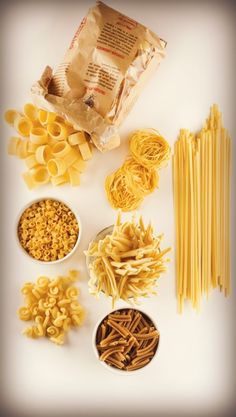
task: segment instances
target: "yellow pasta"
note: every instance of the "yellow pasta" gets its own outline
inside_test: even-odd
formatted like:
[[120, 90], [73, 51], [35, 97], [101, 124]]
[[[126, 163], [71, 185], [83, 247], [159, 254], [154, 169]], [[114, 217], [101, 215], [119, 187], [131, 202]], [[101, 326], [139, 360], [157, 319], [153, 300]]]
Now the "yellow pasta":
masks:
[[[46, 337], [55, 344], [60, 345], [64, 344], [65, 334], [73, 327], [82, 325], [84, 320], [84, 310], [77, 300], [79, 292], [77, 287], [70, 285], [77, 280], [77, 271], [70, 271], [68, 277], [58, 277], [51, 279], [44, 277], [39, 277], [35, 283], [25, 283], [21, 291], [24, 296], [25, 306], [18, 308], [18, 314], [19, 318], [24, 321], [32, 321], [33, 325], [26, 328], [22, 333], [28, 337], [33, 338]], [[73, 308], [76, 302], [76, 310]]]
[[70, 167], [68, 169], [69, 181], [72, 186], [76, 186], [80, 184], [80, 176], [78, 170], [74, 169], [76, 168]]
[[30, 136], [31, 129], [33, 128], [33, 124], [31, 120], [25, 117], [21, 116], [17, 116], [14, 120], [14, 127], [21, 136], [26, 137]]
[[32, 154], [35, 154], [37, 150], [38, 146], [41, 146], [36, 144], [35, 144], [30, 141], [29, 140], [28, 147], [28, 152]]
[[34, 182], [38, 185], [46, 184], [49, 182], [50, 178], [47, 168], [44, 166], [39, 166], [34, 168], [33, 175]]
[[57, 186], [65, 184], [69, 182], [69, 176], [67, 172], [66, 174], [59, 176], [55, 177], [51, 177], [50, 180], [53, 186]]
[[53, 139], [60, 140], [65, 140], [68, 136], [68, 126], [63, 123], [56, 122], [52, 122], [47, 125], [47, 129], [48, 133]]
[[59, 158], [63, 158], [70, 152], [71, 148], [71, 146], [67, 143], [69, 142], [64, 141], [60, 141], [55, 143], [52, 148], [52, 152], [54, 156]]
[[8, 145], [8, 154], [11, 155], [17, 155], [17, 148], [21, 140], [21, 138], [15, 137], [11, 137]]
[[67, 168], [65, 163], [63, 159], [55, 158], [57, 159], [50, 159], [47, 164], [47, 169], [50, 176], [55, 177], [63, 175], [66, 171]]
[[6, 111], [4, 115], [5, 121], [9, 124], [13, 126], [15, 121], [18, 116], [18, 118], [22, 115], [19, 112], [13, 109], [10, 109]]
[[26, 103], [24, 106], [23, 113], [24, 111], [25, 116], [27, 116], [30, 120], [34, 122], [35, 121], [38, 119], [38, 109], [31, 103]]
[[68, 168], [74, 164], [78, 159], [80, 156], [79, 151], [74, 148], [71, 148], [69, 152], [65, 155], [63, 159], [67, 168]]
[[147, 168], [144, 166], [140, 165], [137, 161], [132, 158], [128, 158], [125, 162], [122, 167], [123, 170], [128, 172], [131, 174], [134, 181], [135, 187], [136, 187], [141, 191], [143, 195], [146, 195], [151, 193], [157, 188], [159, 179], [157, 171], [151, 168], [151, 169]]
[[31, 190], [37, 186], [37, 185], [34, 180], [32, 173], [28, 171], [28, 172], [23, 173], [22, 176], [26, 184], [29, 189], [30, 190]]
[[83, 131], [79, 131], [79, 132], [74, 133], [68, 136], [68, 141], [71, 146], [79, 145], [85, 143], [86, 141], [86, 137], [84, 132]]
[[88, 249], [85, 254], [93, 260], [89, 263], [90, 277], [89, 286], [91, 294], [98, 296], [102, 290], [107, 296], [111, 296], [113, 305], [120, 298], [128, 302], [132, 298], [135, 302], [140, 297], [145, 297], [155, 293], [155, 287], [160, 274], [166, 270], [165, 263], [169, 260], [164, 257], [170, 250], [170, 248], [160, 250], [160, 244], [162, 236], [155, 237], [153, 233], [153, 229], [151, 225], [145, 227], [141, 216], [138, 223], [133, 217], [132, 222], [121, 223], [119, 214], [115, 225], [111, 234], [106, 235], [104, 239], [91, 242]]
[[142, 130], [138, 130], [131, 135], [130, 142], [130, 150], [133, 157], [137, 162], [144, 166], [148, 168], [158, 168], [162, 166], [170, 157], [170, 147], [166, 140], [154, 129], [146, 129]]
[[37, 127], [35, 127], [31, 129], [30, 134], [30, 140], [33, 144], [40, 145], [46, 144], [48, 142], [48, 138], [47, 131], [43, 128]]
[[29, 143], [28, 139], [22, 139], [24, 140], [20, 140], [20, 142], [19, 142], [17, 147], [17, 151], [16, 155], [21, 159], [25, 159], [28, 155], [29, 154], [28, 151], [28, 143]]
[[50, 158], [51, 160], [52, 154], [51, 149], [49, 145], [42, 145], [44, 146], [39, 146], [36, 148], [35, 157], [36, 161], [40, 164], [47, 164]]
[[[80, 184], [79, 173], [83, 172], [85, 168], [85, 164], [84, 160], [90, 159], [91, 155], [91, 148], [87, 141], [87, 136], [84, 132], [76, 130], [67, 120], [53, 112], [49, 112], [43, 109], [39, 109], [34, 105], [30, 103], [26, 103], [23, 109], [23, 114], [13, 109], [9, 109], [5, 114], [5, 118], [6, 122], [15, 127], [21, 138], [12, 137], [9, 142], [8, 149], [8, 154], [16, 156], [21, 159], [25, 159], [26, 165], [31, 172], [23, 174], [23, 178], [29, 189], [46, 183], [50, 181], [53, 186], [69, 183], [73, 186]], [[81, 151], [78, 146], [82, 146]]]
[[208, 295], [211, 289], [218, 287], [228, 296], [230, 289], [230, 171], [231, 156], [230, 152], [231, 140], [227, 131], [222, 125], [222, 118], [217, 105], [212, 105], [210, 115], [203, 128], [195, 136], [186, 129], [181, 129], [175, 148], [173, 159], [173, 176], [176, 232], [176, 288], [179, 312], [182, 312], [185, 299], [191, 300], [193, 308], [199, 310], [202, 293]]
[[112, 174], [108, 175], [105, 181], [105, 189], [108, 200], [113, 208], [119, 208], [123, 211], [131, 211], [139, 207], [143, 200], [144, 196], [153, 192], [158, 185], [159, 178], [157, 168], [159, 168], [169, 159], [170, 153], [170, 147], [166, 141], [153, 128], [134, 132], [130, 140], [130, 149], [132, 156], [128, 158], [118, 170]]
[[54, 122], [56, 118], [56, 114], [53, 112], [49, 112], [42, 109], [39, 109], [38, 113], [38, 117], [39, 121], [42, 125], [47, 125]]
[[132, 176], [129, 172], [125, 172], [121, 169], [119, 169], [107, 177], [105, 181], [105, 188], [108, 199], [112, 207], [116, 209], [120, 208], [123, 211], [128, 211], [133, 210], [139, 207], [143, 199], [143, 198], [139, 190], [135, 186], [134, 181]]
[[82, 173], [84, 170], [86, 165], [85, 161], [80, 158], [78, 158], [74, 163], [73, 161], [72, 167], [76, 169], [78, 172]]
[[25, 158], [25, 162], [26, 164], [29, 169], [33, 168], [38, 165], [38, 161], [36, 159], [35, 154], [32, 154]]
[[[22, 214], [18, 224], [18, 235], [19, 241], [24, 250], [32, 257], [41, 261], [54, 261], [65, 257], [74, 247], [77, 241], [79, 233], [79, 226], [76, 218], [73, 212], [64, 204], [56, 200], [47, 199], [38, 201], [27, 208]], [[48, 175], [45, 166], [41, 166], [39, 171], [32, 172], [32, 177], [26, 177], [25, 181], [29, 183], [29, 187], [33, 188], [41, 182], [48, 180]]]

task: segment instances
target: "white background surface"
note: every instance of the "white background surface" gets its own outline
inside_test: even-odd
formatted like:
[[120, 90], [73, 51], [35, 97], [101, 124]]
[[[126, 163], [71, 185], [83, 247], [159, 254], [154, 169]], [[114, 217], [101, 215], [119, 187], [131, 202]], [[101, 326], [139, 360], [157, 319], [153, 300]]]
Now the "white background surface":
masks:
[[[226, 299], [217, 291], [211, 293], [208, 301], [203, 300], [199, 315], [187, 304], [183, 315], [179, 316], [176, 311], [174, 258], [174, 232], [171, 172], [171, 162], [160, 174], [160, 188], [152, 195], [146, 198], [140, 210], [146, 221], [152, 220], [156, 230], [165, 234], [164, 244], [173, 246], [172, 259], [168, 273], [160, 278], [157, 296], [143, 301], [141, 307], [157, 321], [161, 335], [161, 342], [157, 360], [141, 373], [120, 376], [106, 370], [95, 358], [91, 341], [92, 333], [97, 320], [111, 309], [110, 301], [102, 297], [98, 300], [89, 295], [83, 251], [93, 236], [104, 227], [113, 223], [115, 214], [106, 201], [103, 185], [106, 175], [119, 166], [127, 154], [127, 135], [136, 128], [156, 127], [173, 146], [180, 128], [199, 129], [207, 116], [211, 104], [217, 101], [222, 111], [225, 124], [233, 136], [235, 132], [235, 107], [233, 75], [235, 71], [233, 9], [229, 2], [110, 1], [108, 4], [144, 24], [168, 41], [167, 56], [141, 96], [120, 130], [122, 141], [121, 147], [105, 155], [95, 152], [78, 188], [63, 187], [57, 188], [46, 187], [31, 192], [27, 190], [21, 177], [24, 167], [23, 162], [6, 156], [7, 139], [13, 133], [9, 127], [3, 126], [1, 178], [3, 186], [5, 220], [2, 226], [4, 271], [3, 276], [2, 306], [4, 313], [3, 341], [4, 351], [4, 395], [6, 409], [21, 415], [55, 414], [64, 416], [109, 415], [147, 415], [203, 415], [226, 416], [233, 410], [235, 343], [233, 320], [235, 296]], [[3, 67], [4, 81], [3, 110], [10, 107], [21, 109], [24, 103], [30, 100], [29, 90], [46, 65], [57, 66], [81, 20], [93, 2], [33, 2], [18, 1], [5, 5], [2, 35], [4, 60]], [[22, 303], [20, 289], [24, 281], [34, 280], [41, 274], [52, 276], [66, 273], [71, 267], [81, 270], [81, 279], [78, 284], [81, 291], [80, 300], [88, 312], [85, 326], [69, 333], [67, 345], [58, 347], [46, 340], [31, 341], [20, 334], [25, 324], [17, 319], [16, 310]], [[15, 239], [15, 220], [21, 207], [32, 199], [46, 195], [62, 198], [76, 206], [82, 219], [83, 234], [79, 250], [68, 260], [56, 266], [39, 265], [21, 254]], [[126, 305], [120, 302], [117, 307]]]

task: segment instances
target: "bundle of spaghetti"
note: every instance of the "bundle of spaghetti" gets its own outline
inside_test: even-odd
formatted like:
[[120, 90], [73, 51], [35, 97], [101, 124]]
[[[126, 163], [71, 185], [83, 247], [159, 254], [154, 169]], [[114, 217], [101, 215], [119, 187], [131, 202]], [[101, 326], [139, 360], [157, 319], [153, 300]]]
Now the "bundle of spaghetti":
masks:
[[[132, 156], [127, 158], [123, 165], [107, 177], [105, 183], [105, 189], [108, 200], [113, 208], [125, 211], [130, 211], [138, 208], [143, 200], [143, 197], [153, 192], [158, 187], [159, 179], [157, 169], [161, 167], [169, 159], [170, 153], [170, 148], [166, 140], [162, 137], [153, 129], [147, 129], [134, 132], [130, 140], [130, 149]], [[125, 189], [125, 197], [123, 200], [124, 191]]]
[[210, 112], [210, 116], [199, 133], [195, 135], [184, 129], [180, 130], [179, 138], [175, 144], [173, 160], [173, 180], [175, 213], [176, 235], [176, 286], [179, 312], [182, 312], [184, 299], [191, 300], [193, 307], [199, 310], [201, 295], [205, 293], [207, 297], [211, 289], [217, 287], [227, 296], [230, 291], [230, 187], [231, 141], [228, 131], [222, 126], [221, 114], [217, 106], [213, 105]]
[[133, 371], [141, 368], [150, 362], [155, 354], [158, 347], [159, 339], [159, 333], [152, 321], [143, 313], [137, 310], [131, 309], [121, 309], [112, 312], [100, 323], [96, 335], [96, 345], [99, 355], [99, 359], [112, 367], [126, 371]]
[[144, 166], [148, 168], [159, 168], [165, 164], [170, 157], [170, 147], [166, 140], [154, 129], [142, 129], [144, 130], [139, 130], [133, 133], [130, 138], [130, 150], [133, 157], [137, 162]]
[[145, 227], [141, 216], [138, 223], [133, 216], [132, 222], [128, 222], [121, 223], [120, 214], [119, 212], [116, 223], [111, 234], [106, 235], [104, 239], [91, 242], [88, 249], [85, 254], [93, 260], [89, 263], [90, 277], [89, 285], [90, 293], [96, 296], [103, 292], [112, 298], [112, 306], [120, 298], [128, 302], [136, 302], [141, 297], [147, 297], [152, 294], [156, 293], [155, 288], [157, 284], [157, 280], [162, 273], [166, 271], [166, 263], [170, 260], [165, 256], [172, 248], [161, 249], [160, 246], [163, 235], [155, 236], [153, 232], [153, 228], [151, 224]]
[[29, 189], [51, 182], [52, 185], [60, 185], [69, 182], [72, 186], [76, 186], [80, 184], [80, 175], [83, 171], [85, 166], [85, 161], [92, 158], [90, 144], [84, 131], [79, 131], [71, 124], [56, 113], [40, 109], [28, 102], [21, 113], [13, 109], [7, 110], [5, 114], [5, 121], [16, 129], [20, 137], [12, 137], [9, 142], [8, 151], [9, 154], [25, 160], [28, 171], [23, 174], [23, 178]]
[[135, 182], [130, 172], [124, 170], [121, 168], [116, 171], [108, 176], [105, 181], [105, 188], [107, 195], [107, 197], [112, 207], [116, 209], [120, 208], [122, 211], [126, 211], [135, 210], [141, 203], [143, 198], [139, 189], [135, 186]]

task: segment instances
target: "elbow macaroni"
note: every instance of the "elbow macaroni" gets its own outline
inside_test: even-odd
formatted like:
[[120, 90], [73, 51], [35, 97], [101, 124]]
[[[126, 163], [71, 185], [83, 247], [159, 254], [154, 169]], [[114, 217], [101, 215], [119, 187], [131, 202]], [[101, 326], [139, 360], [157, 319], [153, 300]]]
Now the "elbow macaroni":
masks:
[[80, 184], [80, 175], [85, 169], [85, 162], [83, 161], [91, 158], [91, 150], [84, 132], [76, 130], [70, 123], [55, 113], [40, 109], [31, 103], [25, 103], [22, 114], [14, 109], [7, 110], [5, 114], [5, 121], [15, 128], [20, 137], [12, 137], [9, 142], [8, 149], [8, 154], [13, 155], [25, 160], [25, 163], [29, 171], [23, 174], [23, 179], [30, 190], [38, 186], [49, 182], [54, 186], [69, 183], [73, 186]]

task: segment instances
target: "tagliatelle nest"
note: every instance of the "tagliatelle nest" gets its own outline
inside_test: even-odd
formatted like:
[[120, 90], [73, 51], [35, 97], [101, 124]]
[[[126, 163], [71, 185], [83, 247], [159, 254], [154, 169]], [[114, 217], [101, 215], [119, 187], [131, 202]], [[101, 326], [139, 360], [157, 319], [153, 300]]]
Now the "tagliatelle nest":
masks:
[[134, 132], [130, 138], [130, 150], [133, 157], [137, 162], [144, 166], [148, 168], [160, 168], [170, 157], [170, 147], [168, 143], [156, 130], [152, 129], [145, 129]]

